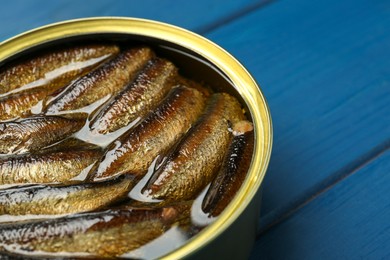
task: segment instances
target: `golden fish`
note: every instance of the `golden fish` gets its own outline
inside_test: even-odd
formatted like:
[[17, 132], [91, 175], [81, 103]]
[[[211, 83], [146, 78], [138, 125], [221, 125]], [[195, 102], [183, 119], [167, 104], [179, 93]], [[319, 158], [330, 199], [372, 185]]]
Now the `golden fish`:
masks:
[[37, 55], [27, 60], [5, 66], [0, 69], [0, 95], [18, 89], [28, 89], [36, 87], [43, 86], [47, 89], [55, 90], [67, 84], [72, 80], [80, 75], [90, 68], [95, 66], [119, 52], [119, 48], [114, 45], [86, 45], [81, 46], [52, 50], [49, 52]]
[[8, 96], [0, 97], [0, 120], [7, 120], [14, 119], [20, 117], [25, 117], [30, 115], [30, 109], [35, 105], [41, 100], [45, 98], [48, 94], [47, 90], [41, 87], [36, 88], [29, 90], [24, 91]]
[[56, 142], [61, 140], [79, 130], [85, 123], [86, 116], [84, 119], [80, 118], [68, 118], [61, 116], [35, 116], [15, 121], [0, 123], [0, 153], [13, 153], [31, 151], [35, 151]]
[[172, 63], [166, 60], [158, 58], [155, 58], [147, 63], [147, 64], [130, 85], [115, 97], [113, 99], [97, 116], [91, 123], [91, 129], [103, 134], [108, 132], [112, 132], [127, 125], [137, 118], [145, 116], [149, 111], [156, 107], [159, 102], [163, 99], [173, 85], [175, 77], [177, 76], [177, 69]]
[[52, 114], [62, 111], [78, 109], [89, 105], [107, 96], [113, 96], [120, 92], [124, 87], [132, 81], [138, 71], [145, 65], [147, 61], [153, 57], [153, 51], [149, 48], [143, 47], [124, 50], [117, 56], [96, 69], [85, 75], [72, 83], [52, 101], [45, 108], [47, 113]]
[[36, 183], [66, 183], [70, 182], [84, 172], [90, 166], [98, 160], [101, 155], [101, 149], [85, 150], [81, 150], [80, 149], [44, 153], [30, 154], [15, 155], [11, 157], [0, 158], [0, 185], [9, 184]]
[[99, 180], [125, 173], [136, 175], [141, 175], [145, 174], [152, 161], [176, 143], [179, 139], [191, 126], [196, 120], [203, 110], [205, 99], [203, 95], [195, 89], [180, 86], [172, 89], [162, 103], [141, 122], [135, 127], [124, 134], [111, 144], [108, 148], [102, 160], [96, 164], [96, 168], [91, 172], [93, 180]]
[[212, 179], [219, 167], [223, 159], [224, 154], [228, 147], [231, 138], [231, 134], [229, 130], [230, 126], [236, 122], [245, 119], [239, 102], [231, 96], [225, 93], [212, 94], [205, 112], [194, 126], [179, 143], [176, 147], [168, 156], [165, 162], [156, 171], [143, 189], [144, 194], [155, 199], [162, 199], [167, 201], [193, 199]]
[[127, 177], [121, 177], [113, 180], [97, 183], [85, 183], [73, 185], [61, 186], [56, 186], [36, 185], [24, 187], [11, 188], [0, 191], [0, 215], [11, 215], [15, 216], [32, 214], [35, 215], [51, 215], [77, 213], [95, 210], [111, 204], [121, 199], [126, 198], [128, 193], [134, 184], [134, 179]]
[[241, 121], [233, 126], [233, 132], [234, 136], [218, 173], [214, 180], [212, 182], [202, 202], [202, 210], [206, 213], [213, 217], [217, 216], [223, 211], [233, 198], [243, 182], [250, 165], [253, 151], [254, 138], [253, 131], [253, 127], [251, 123], [247, 121]]
[[0, 236], [0, 251], [11, 253], [27, 253], [33, 251], [38, 251], [45, 256], [54, 256], [58, 253], [68, 253], [100, 257], [112, 257], [119, 256], [143, 245], [163, 234], [173, 223], [189, 215], [182, 212], [188, 212], [188, 208], [171, 206], [171, 207], [144, 209], [134, 209], [125, 207], [91, 213], [83, 213], [72, 216], [33, 222], [2, 225]]

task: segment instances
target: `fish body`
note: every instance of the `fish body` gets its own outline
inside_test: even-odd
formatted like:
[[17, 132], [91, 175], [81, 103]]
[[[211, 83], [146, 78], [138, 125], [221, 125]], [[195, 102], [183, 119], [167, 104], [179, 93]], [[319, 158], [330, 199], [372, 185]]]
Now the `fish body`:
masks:
[[210, 182], [217, 171], [230, 142], [231, 136], [229, 129], [233, 123], [245, 119], [240, 105], [236, 99], [225, 93], [212, 94], [204, 113], [193, 127], [179, 143], [176, 147], [167, 157], [166, 161], [157, 169], [143, 189], [144, 194], [153, 198], [169, 201], [192, 199]]
[[0, 97], [0, 120], [7, 120], [16, 119], [20, 117], [25, 117], [30, 115], [31, 113], [30, 111], [33, 106], [37, 105], [39, 101], [43, 99], [47, 96], [48, 92], [45, 88], [36, 88], [20, 92], [8, 96]]
[[55, 186], [37, 185], [0, 190], [0, 215], [20, 216], [25, 215], [55, 215], [77, 213], [96, 210], [113, 203], [121, 199], [125, 198], [128, 193], [134, 184], [134, 179], [122, 176], [113, 180], [97, 183], [84, 183], [72, 185], [60, 186]]
[[69, 183], [80, 174], [99, 159], [101, 155], [101, 149], [85, 150], [78, 148], [80, 149], [42, 153], [14, 155], [11, 157], [0, 158], [0, 185], [9, 184], [18, 184], [29, 183], [33, 184], [40, 183]]
[[38, 152], [43, 154], [51, 152], [59, 152], [69, 150], [80, 150], [78, 149], [87, 150], [97, 150], [101, 149], [101, 146], [92, 143], [86, 142], [77, 138], [73, 137], [69, 137], [59, 142], [44, 148], [36, 152], [37, 153]]
[[85, 119], [81, 118], [68, 118], [61, 116], [41, 116], [39, 115], [20, 120], [0, 123], [0, 153], [4, 154], [39, 150], [51, 144], [61, 140], [80, 130], [85, 123]]
[[24, 61], [8, 65], [0, 69], [0, 95], [11, 91], [21, 89], [28, 89], [43, 86], [47, 89], [54, 90], [65, 85], [69, 82], [89, 69], [111, 57], [119, 52], [119, 48], [114, 45], [105, 45], [86, 45], [59, 49], [38, 55]]
[[80, 109], [93, 103], [107, 96], [113, 96], [120, 92], [124, 87], [132, 81], [138, 71], [145, 65], [147, 61], [153, 57], [153, 52], [150, 48], [144, 47], [127, 49], [119, 53], [116, 57], [101, 65], [101, 66], [73, 82], [62, 92], [49, 103], [45, 107], [46, 113], [53, 114], [63, 111]]
[[83, 213], [72, 216], [33, 222], [2, 225], [2, 231], [0, 234], [0, 251], [20, 253], [34, 251], [38, 251], [45, 255], [54, 255], [57, 253], [72, 253], [86, 255], [93, 255], [99, 257], [112, 257], [119, 256], [143, 245], [161, 235], [177, 220], [183, 217], [182, 209], [171, 206], [163, 208], [151, 209], [143, 209], [121, 208], [95, 212], [91, 213]]
[[0, 96], [0, 120], [8, 120], [27, 116], [31, 114], [31, 109], [48, 96], [57, 91], [82, 74], [114, 55], [119, 51], [118, 47], [111, 45], [89, 45], [82, 47], [77, 47], [63, 50], [37, 57], [20, 64], [5, 69], [0, 72], [0, 94], [8, 93]]
[[172, 63], [166, 60], [158, 58], [154, 58], [148, 62], [136, 77], [134, 81], [113, 99], [98, 115], [91, 123], [91, 128], [100, 133], [104, 134], [108, 132], [112, 132], [127, 125], [137, 118], [145, 115], [159, 103], [166, 95], [172, 86], [177, 75], [177, 69]]
[[205, 102], [205, 97], [197, 90], [183, 86], [179, 86], [172, 89], [168, 95], [154, 111], [150, 112], [148, 116], [136, 126], [121, 136], [108, 147], [104, 156], [92, 173], [93, 180], [99, 180], [112, 177], [120, 174], [127, 173], [135, 175], [144, 175], [152, 162], [158, 155], [161, 155], [178, 141], [181, 136], [187, 131], [196, 120], [203, 110]]
[[239, 121], [233, 128], [234, 136], [218, 173], [212, 182], [202, 202], [202, 211], [214, 217], [216, 217], [223, 211], [233, 198], [241, 186], [245, 178], [250, 165], [253, 152], [254, 137], [252, 124], [247, 121]]

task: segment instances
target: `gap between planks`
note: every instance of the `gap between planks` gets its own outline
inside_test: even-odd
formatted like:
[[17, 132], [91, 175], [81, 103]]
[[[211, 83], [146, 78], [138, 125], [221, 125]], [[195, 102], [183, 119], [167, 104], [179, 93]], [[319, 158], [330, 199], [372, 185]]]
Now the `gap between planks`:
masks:
[[262, 0], [260, 1], [255, 3], [251, 5], [249, 5], [242, 9], [237, 10], [237, 11], [227, 15], [227, 16], [213, 22], [209, 24], [195, 29], [196, 32], [202, 35], [204, 35], [213, 31], [239, 18], [257, 10], [271, 3], [276, 2], [276, 0]]
[[[260, 218], [260, 227], [257, 233], [256, 240], [260, 239], [261, 236], [269, 231], [274, 227], [288, 219], [298, 211], [313, 201], [318, 197], [327, 191], [331, 189], [340, 182], [356, 173], [362, 168], [369, 164], [386, 152], [388, 150], [390, 150], [390, 139], [374, 148], [364, 156], [356, 160], [339, 171], [333, 176], [324, 181], [321, 187], [315, 187], [313, 192], [309, 192], [309, 194], [298, 200], [292, 203], [288, 209], [285, 208], [277, 211], [277, 212], [268, 214], [264, 219]], [[265, 225], [261, 225], [261, 223], [265, 223]]]

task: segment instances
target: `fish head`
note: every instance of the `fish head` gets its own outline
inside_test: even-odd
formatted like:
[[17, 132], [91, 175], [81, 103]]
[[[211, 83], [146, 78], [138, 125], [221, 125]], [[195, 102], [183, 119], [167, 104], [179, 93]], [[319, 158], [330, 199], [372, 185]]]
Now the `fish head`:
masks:
[[25, 138], [21, 132], [15, 130], [12, 126], [12, 124], [8, 125], [4, 124], [0, 124], [0, 153], [12, 153], [16, 151], [18, 146], [23, 143]]

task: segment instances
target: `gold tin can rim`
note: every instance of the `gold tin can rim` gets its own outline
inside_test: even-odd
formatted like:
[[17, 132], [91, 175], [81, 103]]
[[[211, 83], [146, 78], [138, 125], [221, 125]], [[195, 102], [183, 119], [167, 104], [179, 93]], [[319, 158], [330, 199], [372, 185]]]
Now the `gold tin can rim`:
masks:
[[164, 23], [146, 19], [123, 17], [92, 17], [65, 21], [44, 26], [18, 35], [0, 43], [0, 62], [5, 60], [32, 47], [57, 40], [80, 35], [115, 33], [149, 37], [173, 43], [192, 51], [201, 56], [213, 64], [225, 74], [246, 103], [251, 114], [255, 132], [254, 153], [247, 177], [240, 190], [230, 204], [218, 218], [218, 219], [182, 246], [162, 257], [161, 259], [180, 259], [193, 254], [223, 233], [242, 213], [256, 194], [264, 178], [271, 155], [273, 134], [271, 117], [268, 105], [258, 85], [246, 69], [231, 55], [219, 46], [207, 39], [195, 33], [179, 27]]

